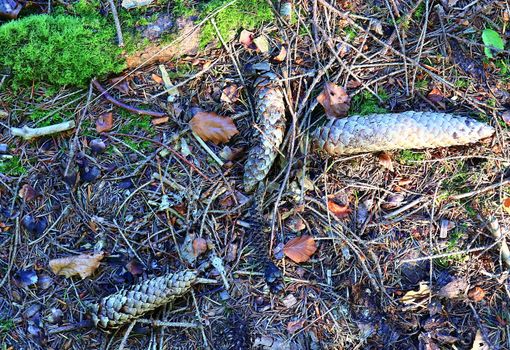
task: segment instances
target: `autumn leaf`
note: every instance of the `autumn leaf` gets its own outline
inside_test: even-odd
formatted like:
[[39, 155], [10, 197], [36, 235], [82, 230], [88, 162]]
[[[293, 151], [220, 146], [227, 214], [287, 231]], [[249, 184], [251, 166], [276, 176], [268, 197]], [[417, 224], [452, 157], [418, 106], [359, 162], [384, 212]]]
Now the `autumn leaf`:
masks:
[[317, 96], [317, 101], [323, 106], [328, 117], [336, 118], [346, 116], [348, 111], [350, 107], [350, 98], [345, 89], [331, 82], [327, 82], [324, 87], [323, 91]]
[[338, 204], [334, 201], [332, 200], [328, 200], [327, 204], [328, 208], [329, 211], [338, 218], [341, 219], [347, 218], [352, 211], [349, 207], [349, 205], [347, 204]]
[[503, 199], [502, 204], [503, 209], [509, 214], [510, 214], [510, 197], [507, 197]]
[[107, 112], [109, 113], [104, 113], [97, 118], [96, 123], [96, 131], [99, 133], [108, 131], [112, 129], [113, 125], [113, 116], [112, 112]]
[[291, 334], [292, 334], [303, 328], [304, 324], [306, 320], [304, 319], [300, 319], [296, 321], [292, 321], [288, 322], [287, 327], [287, 331]]
[[32, 186], [28, 184], [24, 184], [20, 190], [19, 191], [19, 197], [23, 199], [25, 202], [29, 202], [36, 198], [38, 194]]
[[49, 260], [49, 266], [53, 273], [67, 277], [78, 275], [83, 279], [93, 274], [95, 270], [99, 267], [100, 262], [104, 256], [104, 252], [93, 254], [84, 254], [56, 259]]
[[419, 305], [429, 298], [431, 291], [427, 283], [423, 282], [420, 282], [419, 289], [418, 291], [411, 290], [411, 291], [406, 292], [404, 296], [401, 299], [402, 303], [406, 305], [413, 306], [417, 306]]
[[232, 84], [223, 89], [220, 99], [222, 102], [229, 103], [234, 103], [238, 100], [239, 96], [239, 88], [236, 84]]
[[378, 158], [380, 165], [392, 172], [394, 171], [392, 160], [390, 155], [386, 152], [383, 152], [378, 155]]
[[468, 291], [468, 298], [475, 302], [480, 302], [484, 298], [486, 293], [484, 289], [478, 286], [474, 286], [476, 287], [472, 288]]
[[273, 61], [276, 62], [283, 62], [285, 59], [287, 55], [287, 51], [285, 47], [286, 46], [282, 46], [277, 56], [273, 57]]
[[207, 243], [205, 239], [200, 237], [198, 237], [194, 239], [192, 244], [193, 250], [194, 255], [198, 257], [200, 255], [206, 251], [207, 251]]
[[152, 80], [158, 84], [162, 84], [163, 82], [163, 78], [158, 75], [154, 73], [151, 76]]
[[435, 87], [428, 93], [427, 97], [431, 102], [438, 103], [442, 101], [444, 97], [443, 93], [438, 89]]
[[237, 129], [231, 118], [220, 116], [213, 112], [199, 112], [190, 120], [190, 127], [197, 135], [205, 141], [211, 141], [216, 144], [223, 143], [229, 141], [231, 137], [238, 133]]
[[452, 299], [457, 298], [463, 295], [466, 291], [466, 290], [469, 286], [469, 284], [466, 279], [462, 278], [458, 278], [453, 280], [444, 286], [439, 290], [438, 295], [439, 297]]
[[169, 117], [161, 117], [159, 118], [153, 118], [151, 121], [152, 125], [156, 126], [159, 125], [167, 123], [169, 121]]
[[270, 49], [269, 43], [268, 39], [264, 36], [260, 36], [253, 39], [253, 43], [256, 47], [258, 52], [264, 53], [268, 53]]
[[254, 33], [251, 32], [246, 30], [244, 30], [240, 33], [239, 42], [247, 49], [256, 49], [256, 47], [254, 43], [253, 42], [254, 37]]
[[309, 260], [312, 255], [316, 252], [317, 248], [316, 242], [310, 235], [304, 235], [290, 240], [284, 245], [283, 250], [284, 254], [293, 261], [297, 263], [305, 262]]

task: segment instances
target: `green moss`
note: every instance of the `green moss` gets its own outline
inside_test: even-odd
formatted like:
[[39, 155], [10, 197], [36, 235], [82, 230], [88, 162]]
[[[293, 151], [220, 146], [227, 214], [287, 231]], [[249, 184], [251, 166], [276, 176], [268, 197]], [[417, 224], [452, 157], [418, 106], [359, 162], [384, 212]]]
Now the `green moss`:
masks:
[[141, 130], [145, 131], [151, 135], [155, 134], [154, 133], [154, 129], [152, 128], [151, 117], [147, 116], [134, 114], [124, 110], [119, 110], [119, 114], [122, 119], [126, 119], [128, 121], [119, 129], [120, 133], [133, 133]]
[[[238, 0], [238, 1], [219, 12], [213, 17], [220, 33], [225, 41], [231, 40], [237, 32], [243, 29], [251, 30], [265, 22], [271, 21], [274, 17], [271, 7], [266, 0]], [[207, 22], [202, 29], [200, 40], [200, 46], [203, 48], [217, 38], [217, 34], [215, 29], [211, 23]], [[201, 11], [203, 19], [221, 7], [229, 2], [229, 0], [212, 0], [205, 5]]]
[[15, 325], [14, 321], [11, 319], [0, 318], [0, 335], [6, 334], [7, 333], [14, 329]]
[[465, 79], [457, 79], [454, 84], [456, 88], [466, 88], [470, 85], [469, 80]]
[[422, 2], [416, 9], [412, 17], [417, 20], [421, 19], [425, 12], [425, 4]]
[[196, 10], [193, 5], [192, 1], [188, 0], [173, 0], [173, 4], [172, 13], [177, 17], [187, 17], [191, 16], [195, 14]]
[[426, 158], [424, 154], [420, 152], [416, 152], [409, 150], [401, 150], [397, 156], [396, 155], [396, 159], [400, 164], [409, 165], [415, 165], [416, 162], [422, 161]]
[[[66, 15], [35, 15], [12, 21], [0, 26], [0, 41], [2, 45], [2, 65], [10, 69], [13, 74], [13, 83], [15, 87], [22, 85], [29, 85], [35, 82], [42, 81], [59, 86], [65, 85], [86, 86], [91, 78], [95, 76], [101, 76], [114, 72], [119, 72], [124, 68], [120, 55], [120, 50], [114, 43], [115, 33], [113, 26], [97, 14], [82, 18]], [[81, 1], [83, 8], [76, 4], [77, 12], [88, 14], [92, 10]]]
[[[375, 113], [387, 113], [387, 109], [379, 106], [379, 100], [372, 94], [368, 90], [354, 96], [351, 102], [351, 107], [349, 113], [351, 115], [357, 114], [360, 115], [365, 115]], [[388, 96], [385, 90], [379, 89], [377, 92], [378, 96], [384, 101], [388, 100]]]
[[27, 171], [25, 167], [21, 164], [21, 161], [19, 157], [15, 156], [11, 157], [13, 158], [8, 159], [0, 158], [0, 173], [11, 176], [18, 176], [26, 173]]
[[[465, 224], [461, 224], [456, 228], [449, 234], [449, 238], [446, 244], [446, 249], [440, 253], [452, 253], [458, 251], [461, 240], [467, 232], [467, 227]], [[438, 259], [437, 262], [439, 266], [444, 267], [448, 267], [456, 263], [461, 263], [465, 262], [468, 257], [468, 254], [455, 254], [450, 256]]]
[[[59, 123], [64, 121], [64, 117], [61, 114], [57, 113], [50, 112], [38, 109], [36, 109], [29, 115], [29, 119], [34, 122], [38, 122], [40, 120], [45, 119], [41, 122], [37, 123], [38, 127], [42, 127]], [[71, 113], [66, 113], [69, 118], [71, 117]]]
[[424, 91], [428, 90], [429, 82], [427, 79], [423, 79], [421, 80], [417, 80], [415, 83], [415, 87], [417, 90]]

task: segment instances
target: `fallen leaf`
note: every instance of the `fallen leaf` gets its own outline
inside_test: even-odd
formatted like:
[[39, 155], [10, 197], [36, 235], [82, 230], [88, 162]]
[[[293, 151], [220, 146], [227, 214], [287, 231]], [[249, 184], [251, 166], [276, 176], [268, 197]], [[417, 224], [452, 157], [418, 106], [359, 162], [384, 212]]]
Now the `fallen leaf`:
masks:
[[510, 197], [507, 197], [503, 199], [502, 204], [503, 209], [509, 214], [510, 214]]
[[238, 133], [237, 129], [231, 118], [220, 116], [213, 112], [199, 112], [190, 120], [190, 126], [193, 131], [194, 132], [205, 141], [211, 141], [216, 144], [223, 143], [229, 141], [231, 137]]
[[108, 131], [112, 129], [113, 125], [113, 116], [112, 112], [106, 112], [108, 113], [104, 113], [97, 118], [96, 123], [96, 131], [99, 133]]
[[362, 82], [357, 80], [349, 80], [346, 85], [346, 88], [353, 89], [358, 87], [362, 85]]
[[453, 298], [457, 298], [464, 295], [465, 291], [469, 287], [469, 283], [463, 278], [457, 278], [455, 279], [444, 286], [439, 290], [438, 295], [439, 297], [452, 299]]
[[282, 301], [283, 303], [286, 308], [289, 308], [293, 306], [298, 302], [296, 298], [293, 294], [288, 294]]
[[133, 276], [137, 276], [142, 275], [144, 271], [144, 267], [141, 263], [136, 260], [131, 260], [126, 264], [126, 268]]
[[225, 257], [225, 259], [227, 262], [231, 262], [235, 261], [237, 257], [238, 245], [234, 243], [230, 243], [228, 246], [227, 253]]
[[389, 195], [385, 202], [380, 206], [385, 209], [393, 209], [399, 207], [403, 204], [405, 197], [405, 195], [400, 193], [396, 193], [396, 194]]
[[349, 205], [347, 204], [341, 204], [343, 205], [338, 204], [332, 200], [328, 200], [327, 204], [328, 210], [338, 218], [341, 219], [347, 218], [352, 211], [349, 207]]
[[491, 29], [485, 29], [482, 33], [482, 39], [485, 46], [484, 51], [488, 58], [494, 58], [494, 55], [497, 55], [500, 51], [504, 49], [504, 43], [499, 33]]
[[164, 124], [168, 122], [169, 118], [170, 117], [162, 117], [158, 118], [153, 118], [151, 121], [152, 125], [155, 125], [153, 126]]
[[291, 231], [295, 232], [299, 232], [305, 229], [307, 227], [306, 226], [302, 218], [298, 216], [293, 216], [289, 218], [286, 224], [286, 225]]
[[264, 36], [260, 36], [253, 39], [253, 43], [254, 43], [258, 51], [262, 53], [266, 53], [269, 52], [270, 48], [269, 42], [267, 38]]
[[232, 84], [223, 89], [221, 95], [220, 100], [226, 103], [234, 103], [238, 100], [239, 96], [239, 88], [236, 84]]
[[304, 319], [300, 319], [296, 321], [292, 321], [288, 322], [287, 327], [287, 331], [291, 334], [292, 334], [303, 328], [305, 321]]
[[197, 257], [207, 251], [207, 243], [205, 239], [200, 237], [198, 237], [194, 239], [192, 244], [193, 248], [193, 252]]
[[402, 303], [406, 305], [416, 305], [420, 304], [430, 297], [430, 291], [431, 293], [429, 286], [424, 282], [420, 282], [418, 291], [411, 290], [411, 291], [406, 292], [404, 296], [401, 299]]
[[345, 89], [331, 82], [327, 82], [324, 87], [323, 91], [317, 96], [317, 101], [323, 106], [328, 117], [336, 118], [346, 116], [348, 111], [350, 107], [350, 98]]
[[276, 55], [273, 59], [274, 62], [283, 62], [285, 59], [287, 55], [287, 50], [284, 45], [280, 49], [280, 51], [277, 56]]
[[490, 350], [490, 348], [483, 338], [482, 334], [480, 330], [477, 330], [473, 344], [471, 350]]
[[19, 191], [19, 197], [23, 199], [25, 202], [29, 202], [36, 198], [38, 194], [32, 186], [28, 184], [24, 184], [20, 190]]
[[163, 79], [158, 75], [153, 73], [151, 76], [152, 80], [158, 84], [162, 84], [163, 83]]
[[471, 288], [468, 292], [468, 297], [475, 302], [480, 302], [484, 298], [486, 293], [483, 288], [482, 288], [478, 286], [473, 287], [475, 288]]
[[304, 235], [290, 240], [284, 245], [283, 250], [284, 254], [293, 261], [297, 263], [305, 262], [309, 260], [312, 255], [316, 252], [317, 248], [316, 243], [312, 236]]
[[392, 160], [390, 155], [386, 152], [381, 152], [380, 154], [379, 152], [378, 158], [380, 165], [392, 172], [394, 171]]
[[254, 37], [254, 33], [251, 32], [247, 30], [243, 30], [240, 34], [239, 41], [246, 49], [256, 49], [256, 47], [253, 42]]
[[49, 261], [49, 266], [53, 273], [67, 277], [78, 275], [83, 279], [93, 274], [95, 270], [99, 267], [100, 263], [104, 256], [103, 252], [93, 254], [83, 254], [75, 256], [53, 259]]
[[506, 125], [510, 126], [510, 110], [506, 110], [508, 111], [503, 112], [501, 118], [502, 116], [502, 119], [505, 123]]
[[438, 103], [442, 101], [444, 97], [443, 93], [438, 89], [435, 87], [428, 93], [427, 97], [431, 102]]

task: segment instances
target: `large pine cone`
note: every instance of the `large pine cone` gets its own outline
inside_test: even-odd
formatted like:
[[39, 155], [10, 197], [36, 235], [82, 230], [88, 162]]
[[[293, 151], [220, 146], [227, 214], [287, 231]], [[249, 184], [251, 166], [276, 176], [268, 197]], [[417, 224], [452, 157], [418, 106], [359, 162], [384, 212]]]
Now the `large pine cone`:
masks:
[[445, 113], [408, 111], [403, 113], [391, 114], [374, 114], [363, 116], [352, 116], [347, 118], [330, 120], [326, 125], [316, 129], [313, 135], [317, 145], [331, 155], [342, 155], [400, 149], [418, 149], [440, 147], [444, 147], [474, 143], [493, 134], [495, 129], [490, 126], [472, 119]]

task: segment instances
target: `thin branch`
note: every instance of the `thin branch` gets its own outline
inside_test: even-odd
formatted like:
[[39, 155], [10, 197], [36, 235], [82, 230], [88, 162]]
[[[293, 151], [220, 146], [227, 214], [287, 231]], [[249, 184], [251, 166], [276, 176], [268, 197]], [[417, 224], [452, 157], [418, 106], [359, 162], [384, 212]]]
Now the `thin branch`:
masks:
[[11, 128], [11, 132], [13, 136], [17, 136], [21, 137], [26, 140], [30, 140], [36, 138], [53, 134], [69, 130], [75, 128], [75, 121], [73, 120], [72, 120], [44, 127], [37, 128], [33, 128], [26, 126], [19, 128], [14, 128], [16, 127]]

